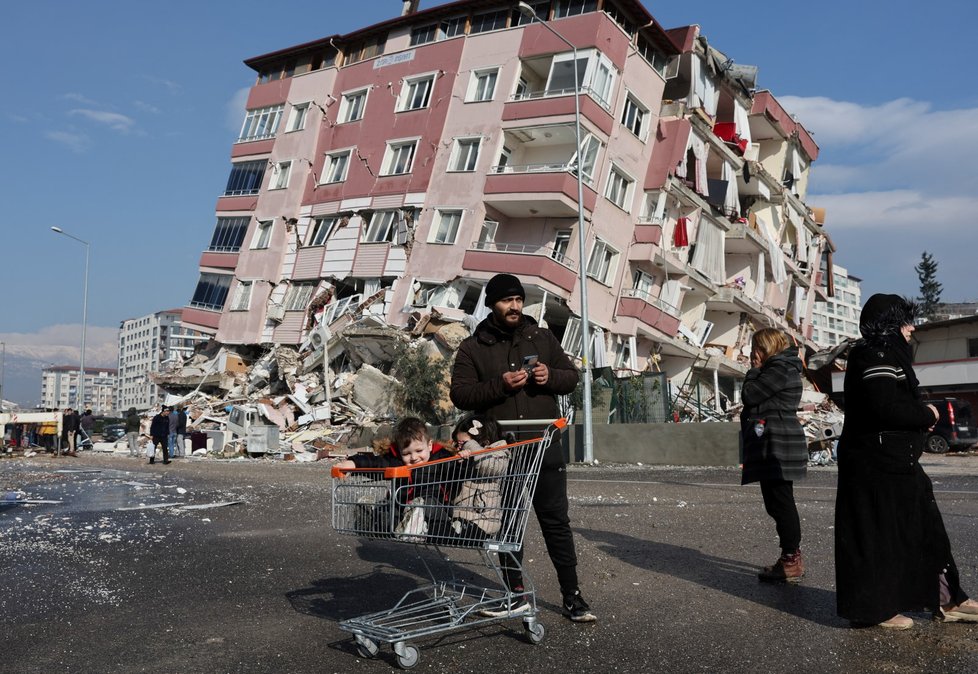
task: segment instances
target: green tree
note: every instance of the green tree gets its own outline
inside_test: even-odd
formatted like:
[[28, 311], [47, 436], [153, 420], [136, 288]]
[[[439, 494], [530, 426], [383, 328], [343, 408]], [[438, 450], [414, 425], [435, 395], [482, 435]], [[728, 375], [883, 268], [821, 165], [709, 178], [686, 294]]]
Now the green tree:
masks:
[[942, 284], [936, 281], [938, 263], [931, 254], [924, 251], [919, 264], [915, 266], [920, 284], [920, 299], [922, 311], [925, 318], [932, 319], [941, 300]]
[[444, 423], [454, 415], [455, 410], [447, 401], [449, 374], [449, 361], [441, 357], [430, 357], [428, 350], [419, 345], [410, 345], [401, 343], [396, 347], [391, 374], [397, 379], [399, 384], [397, 395], [403, 413], [419, 417], [428, 423], [437, 425]]

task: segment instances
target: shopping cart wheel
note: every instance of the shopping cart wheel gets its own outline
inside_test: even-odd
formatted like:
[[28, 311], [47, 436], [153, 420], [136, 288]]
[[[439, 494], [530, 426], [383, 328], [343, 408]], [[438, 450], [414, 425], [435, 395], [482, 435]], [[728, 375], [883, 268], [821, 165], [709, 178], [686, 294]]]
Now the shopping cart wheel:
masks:
[[536, 620], [532, 622], [524, 622], [524, 627], [527, 633], [527, 636], [532, 644], [539, 644], [543, 641], [546, 631], [544, 625]]
[[417, 665], [420, 659], [420, 652], [416, 647], [402, 642], [398, 642], [394, 646], [396, 661], [399, 667], [403, 669], [410, 669]]
[[356, 637], [356, 644], [359, 655], [366, 659], [374, 658], [377, 654], [379, 649], [377, 644], [369, 638], [358, 635]]

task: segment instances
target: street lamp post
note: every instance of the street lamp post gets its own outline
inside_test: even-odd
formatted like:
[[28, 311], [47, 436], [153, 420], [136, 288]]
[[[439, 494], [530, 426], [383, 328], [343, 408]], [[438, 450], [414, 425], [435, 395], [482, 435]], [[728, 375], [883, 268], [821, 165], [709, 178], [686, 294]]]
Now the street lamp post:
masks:
[[533, 8], [525, 2], [518, 2], [518, 9], [525, 17], [540, 24], [571, 49], [573, 53], [575, 121], [577, 198], [580, 296], [581, 308], [581, 331], [584, 386], [583, 397], [584, 429], [584, 462], [593, 463], [593, 441], [590, 364], [589, 360], [590, 342], [590, 323], [588, 315], [588, 299], [585, 251], [586, 239], [584, 226], [581, 128], [580, 93], [581, 81], [579, 75], [578, 48], [545, 21], [538, 16]]
[[68, 237], [83, 244], [86, 250], [83, 303], [82, 329], [81, 342], [78, 392], [76, 395], [76, 403], [79, 409], [84, 408], [85, 402], [85, 367], [84, 369], [87, 325], [87, 308], [88, 292], [89, 270], [89, 260], [90, 246], [89, 242], [85, 241], [66, 232], [61, 228], [53, 225], [50, 230]]

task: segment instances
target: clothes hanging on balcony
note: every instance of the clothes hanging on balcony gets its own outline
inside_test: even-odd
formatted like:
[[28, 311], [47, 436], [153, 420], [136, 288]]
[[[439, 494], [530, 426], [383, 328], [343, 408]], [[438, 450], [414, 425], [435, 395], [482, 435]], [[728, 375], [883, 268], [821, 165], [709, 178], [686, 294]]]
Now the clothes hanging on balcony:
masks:
[[674, 229], [673, 238], [673, 246], [676, 248], [689, 246], [689, 243], [687, 225], [687, 218], [683, 217], [678, 218]]

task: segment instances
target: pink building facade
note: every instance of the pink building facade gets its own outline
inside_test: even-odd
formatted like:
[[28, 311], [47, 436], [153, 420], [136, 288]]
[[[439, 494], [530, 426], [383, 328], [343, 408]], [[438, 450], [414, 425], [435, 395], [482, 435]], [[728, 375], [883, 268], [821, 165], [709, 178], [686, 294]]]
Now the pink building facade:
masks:
[[[527, 310], [548, 323], [572, 355], [581, 356], [579, 269], [587, 270], [591, 364], [629, 372], [654, 367], [683, 378], [706, 365], [730, 378], [745, 371], [737, 353], [750, 326], [781, 325], [803, 340], [809, 338], [812, 303], [823, 289], [815, 273], [830, 244], [804, 200], [809, 168], [818, 147], [768, 92], [755, 92], [750, 70], [734, 69], [690, 27], [665, 32], [639, 1], [627, 0], [549, 0], [527, 3], [577, 50], [577, 82], [572, 48], [506, 1], [468, 0], [417, 12], [406, 2], [404, 15], [348, 35], [337, 35], [247, 60], [259, 77], [249, 96], [241, 136], [232, 148], [228, 187], [217, 203], [217, 222], [210, 244], [200, 257], [201, 278], [183, 320], [229, 344], [300, 343], [316, 320], [330, 322], [354, 306], [399, 326], [434, 308], [451, 319], [480, 311], [484, 280], [501, 271], [519, 274], [528, 290]], [[577, 170], [582, 176], [586, 249], [579, 250]], [[581, 145], [575, 139], [575, 93], [580, 105]]]

